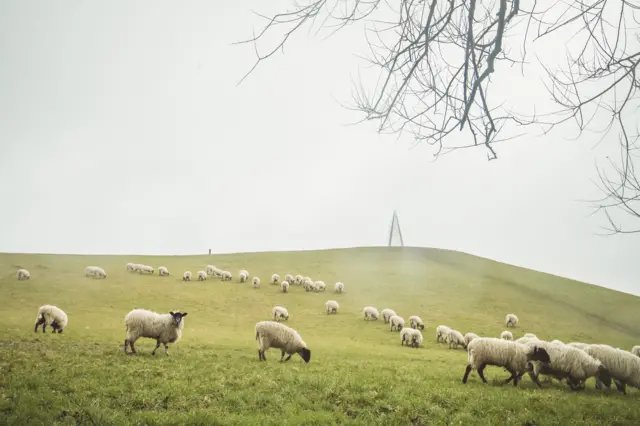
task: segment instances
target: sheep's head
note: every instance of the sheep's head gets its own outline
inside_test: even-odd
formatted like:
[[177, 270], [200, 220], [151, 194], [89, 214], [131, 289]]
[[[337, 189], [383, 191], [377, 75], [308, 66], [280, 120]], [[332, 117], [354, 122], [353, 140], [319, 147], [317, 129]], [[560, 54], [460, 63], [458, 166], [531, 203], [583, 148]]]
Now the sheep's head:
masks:
[[530, 353], [528, 357], [530, 360], [539, 361], [540, 361], [544, 363], [550, 363], [550, 357], [547, 351], [543, 348], [537, 346], [536, 345]]
[[311, 353], [309, 349], [305, 348], [302, 348], [298, 353], [303, 359], [306, 362], [304, 363], [308, 363], [309, 362], [311, 357]]
[[600, 381], [604, 383], [607, 387], [611, 386], [612, 379], [610, 374], [606, 368], [602, 363], [598, 368], [597, 376]]
[[186, 317], [188, 313], [186, 312], [182, 313], [178, 311], [179, 312], [174, 312], [172, 311], [168, 313], [173, 317], [174, 324], [175, 322], [176, 327], [179, 327], [184, 317]]

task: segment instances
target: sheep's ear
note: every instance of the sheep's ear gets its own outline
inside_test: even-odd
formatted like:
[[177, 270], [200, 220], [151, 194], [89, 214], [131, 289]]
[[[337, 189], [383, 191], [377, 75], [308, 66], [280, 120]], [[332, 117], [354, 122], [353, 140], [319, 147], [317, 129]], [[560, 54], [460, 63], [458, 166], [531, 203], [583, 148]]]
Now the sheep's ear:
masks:
[[183, 312], [185, 313], [182, 313], [182, 317], [186, 317], [188, 313], [187, 312]]
[[171, 313], [169, 314], [173, 316], [176, 314], [172, 311], [168, 312]]

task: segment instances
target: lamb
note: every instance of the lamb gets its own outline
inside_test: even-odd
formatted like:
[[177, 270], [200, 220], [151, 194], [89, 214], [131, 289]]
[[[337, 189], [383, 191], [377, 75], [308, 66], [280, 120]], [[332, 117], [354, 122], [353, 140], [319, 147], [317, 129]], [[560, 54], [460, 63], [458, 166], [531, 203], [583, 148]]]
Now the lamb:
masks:
[[423, 338], [422, 334], [418, 329], [414, 329], [409, 327], [410, 328], [403, 328], [400, 333], [401, 337], [401, 345], [407, 344], [407, 346], [411, 345], [413, 347], [417, 348], [423, 343]]
[[287, 320], [289, 319], [289, 314], [287, 309], [281, 306], [274, 306], [272, 310], [272, 314], [275, 321], [278, 321], [282, 319]]
[[450, 328], [444, 325], [439, 325], [436, 329], [436, 340], [437, 344], [441, 339], [443, 344], [447, 342], [448, 333], [450, 329]]
[[102, 268], [94, 266], [87, 266], [85, 269], [85, 276], [91, 276], [95, 278], [102, 278], [106, 280], [107, 276], [106, 272]]
[[126, 270], [129, 272], [133, 272], [135, 268], [135, 264], [131, 263], [127, 263], [126, 266]]
[[247, 281], [249, 276], [247, 272], [243, 270], [239, 272], [239, 282], [242, 283], [246, 282]]
[[138, 271], [141, 275], [144, 272], [151, 274], [155, 273], [154, 272], [154, 268], [148, 265], [140, 265], [138, 269]]
[[450, 329], [447, 336], [448, 345], [450, 350], [453, 345], [456, 350], [458, 346], [459, 345], [466, 349], [467, 345], [464, 337], [461, 332], [458, 331], [453, 329]]
[[505, 318], [506, 328], [510, 327], [510, 326], [514, 328], [516, 327], [519, 321], [518, 317], [514, 314], [507, 314]]
[[[265, 352], [270, 348], [277, 348], [281, 350], [281, 357], [280, 362], [285, 362], [289, 360], [293, 354], [298, 353], [307, 364], [310, 361], [311, 353], [306, 344], [297, 331], [289, 327], [274, 321], [263, 321], [256, 323], [255, 329], [259, 356], [259, 361], [266, 361]], [[283, 360], [285, 353], [289, 356]]]
[[163, 266], [159, 266], [161, 267], [158, 267], [158, 272], [159, 276], [169, 276], [169, 272], [167, 267]]
[[58, 332], [58, 334], [62, 333], [68, 322], [68, 318], [66, 313], [56, 306], [50, 305], [44, 305], [39, 308], [35, 323], [34, 332], [37, 332], [39, 325], [42, 325], [42, 332], [45, 333], [46, 326], [50, 324], [53, 333]]
[[328, 300], [325, 305], [326, 307], [327, 314], [336, 314], [339, 308], [339, 305], [337, 301], [333, 300]]
[[271, 277], [271, 284], [277, 285], [280, 281], [280, 277], [277, 273], [273, 273]]
[[192, 275], [191, 271], [185, 271], [183, 274], [183, 281], [191, 281]]
[[197, 277], [198, 281], [203, 281], [207, 279], [207, 275], [205, 271], [200, 270], [200, 271], [197, 272]]
[[[490, 365], [503, 367], [512, 375], [504, 382], [507, 383], [512, 380], [515, 387], [525, 372], [528, 372], [533, 381], [540, 386], [538, 379], [531, 374], [531, 366], [528, 364], [525, 352], [525, 346], [514, 342], [501, 339], [488, 337], [479, 337], [472, 340], [467, 347], [468, 355], [468, 363], [462, 381], [465, 385], [471, 372], [474, 368], [484, 383], [488, 383], [483, 373], [486, 366]], [[545, 358], [541, 353], [540, 359], [548, 363], [549, 357]]]
[[326, 285], [324, 281], [316, 281], [312, 284], [314, 284], [314, 289], [316, 292], [325, 291], [326, 287]]
[[307, 293], [308, 292], [315, 290], [315, 285], [313, 281], [311, 279], [307, 280], [305, 278], [305, 280], [303, 283], [303, 287]]
[[381, 313], [383, 317], [384, 323], [389, 323], [390, 317], [396, 315], [396, 312], [393, 310], [389, 308], [384, 308]]
[[468, 347], [469, 343], [476, 338], [480, 337], [476, 334], [471, 332], [468, 333], [467, 332], [464, 336], [465, 345]]
[[249, 271], [242, 269], [244, 270], [239, 271], [239, 274], [244, 274], [245, 276], [246, 274], [247, 280], [250, 275]]
[[222, 281], [230, 281], [232, 280], [232, 276], [231, 272], [227, 271], [220, 271], [220, 275], [222, 279]]
[[260, 283], [261, 281], [259, 277], [254, 276], [252, 279], [252, 284], [253, 288], [258, 288], [260, 287]]
[[207, 265], [205, 269], [208, 275], [215, 276], [216, 276], [216, 272], [219, 270], [213, 265]]
[[413, 315], [409, 317], [410, 327], [415, 329], [419, 328], [424, 331], [424, 325], [423, 321], [420, 316]]
[[633, 353], [635, 355], [640, 357], [640, 345], [633, 346], [631, 353]]
[[285, 280], [291, 283], [292, 281], [293, 283], [294, 279], [292, 275], [290, 274], [286, 274], [284, 278], [284, 280]]
[[283, 293], [287, 293], [290, 285], [288, 281], [286, 280], [284, 280], [281, 284], [281, 289]]
[[335, 292], [338, 293], [343, 293], [344, 289], [344, 284], [341, 282], [337, 282], [335, 285]]
[[506, 330], [502, 332], [500, 336], [501, 339], [513, 341], [513, 335], [510, 331], [506, 331]]
[[378, 311], [375, 307], [374, 307], [369, 306], [365, 307], [363, 311], [365, 321], [366, 320], [378, 320], [379, 316], [379, 312]]
[[389, 318], [390, 330], [393, 331], [400, 331], [404, 326], [405, 322], [403, 318], [399, 316], [395, 315], [393, 315]]
[[127, 353], [127, 345], [129, 345], [131, 350], [131, 355], [136, 353], [134, 345], [137, 340], [142, 337], [147, 338], [151, 338], [156, 340], [156, 346], [152, 353], [154, 356], [161, 343], [165, 346], [165, 353], [168, 357], [168, 343], [177, 343], [181, 338], [184, 325], [184, 319], [187, 315], [187, 312], [172, 311], [167, 314], [161, 314], [145, 309], [134, 309], [125, 316], [126, 334], [126, 338], [124, 344], [124, 352]]
[[301, 285], [303, 281], [303, 276], [301, 275], [296, 275], [294, 278], [294, 285]]
[[17, 270], [17, 279], [20, 280], [29, 280], [30, 278], [30, 274], [28, 270], [22, 268]]
[[[624, 394], [626, 394], [626, 385], [640, 389], [640, 357], [621, 349], [617, 349], [607, 345], [595, 345], [590, 345], [583, 350], [585, 352], [604, 364], [609, 375], [613, 379], [617, 389]], [[600, 380], [596, 380], [596, 387], [601, 389], [601, 382], [604, 382], [605, 386], [610, 387], [610, 383], [607, 384], [601, 377]]]

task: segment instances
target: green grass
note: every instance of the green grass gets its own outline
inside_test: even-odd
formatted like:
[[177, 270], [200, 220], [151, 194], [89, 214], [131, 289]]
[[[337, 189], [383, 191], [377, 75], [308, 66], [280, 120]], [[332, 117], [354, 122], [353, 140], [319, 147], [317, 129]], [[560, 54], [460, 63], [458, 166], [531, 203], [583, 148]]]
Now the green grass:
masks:
[[[39, 255], [1, 254], [0, 264], [0, 424], [30, 425], [35, 424], [236, 424], [240, 425], [327, 424], [515, 424], [640, 424], [640, 408], [636, 389], [625, 395], [596, 392], [590, 379], [584, 392], [573, 393], [557, 383], [538, 390], [526, 376], [518, 388], [499, 383], [509, 376], [501, 368], [490, 367], [485, 371], [490, 384], [484, 386], [475, 372], [465, 386], [461, 382], [466, 363], [466, 352], [435, 344], [435, 327], [440, 324], [486, 336], [500, 336], [505, 314], [513, 311], [521, 319], [515, 337], [531, 331], [548, 340], [600, 342], [627, 349], [640, 341], [640, 298], [634, 296], [460, 253], [433, 249], [363, 248], [339, 250], [172, 257]], [[177, 309], [188, 312], [182, 340], [152, 358], [153, 339], [138, 340], [136, 356], [125, 356], [123, 350], [125, 313], [136, 307], [162, 312]], [[273, 305], [287, 306], [291, 316], [288, 325], [298, 330], [313, 352], [309, 365], [296, 356], [281, 365], [278, 350], [267, 351], [267, 362], [259, 363], [254, 334], [255, 322], [270, 318]], [[401, 348], [399, 336], [381, 322], [364, 322], [361, 309], [367, 305], [394, 308], [401, 316], [420, 315], [426, 323], [424, 348]], [[235, 273], [243, 267], [262, 278], [262, 286], [214, 281], [183, 283], [179, 278], [185, 269], [195, 273], [210, 263]], [[329, 284], [326, 293], [313, 294], [293, 286], [287, 295], [267, 283], [272, 272], [310, 275]], [[53, 303], [67, 312], [70, 321], [62, 335], [32, 332], [38, 306]], [[171, 277], [141, 276], [125, 272], [127, 261], [168, 266]], [[86, 265], [102, 265], [109, 275], [105, 281], [83, 277]], [[332, 298], [340, 301], [339, 315], [326, 316], [324, 302]], [[17, 282], [14, 271], [23, 266], [31, 272], [31, 281]], [[344, 281], [345, 294], [333, 294], [333, 283]]]

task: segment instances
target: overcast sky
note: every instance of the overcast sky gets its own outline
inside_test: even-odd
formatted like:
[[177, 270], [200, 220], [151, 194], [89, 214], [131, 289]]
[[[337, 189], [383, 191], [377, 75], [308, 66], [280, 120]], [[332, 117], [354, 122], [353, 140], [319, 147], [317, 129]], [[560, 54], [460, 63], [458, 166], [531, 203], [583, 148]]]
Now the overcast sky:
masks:
[[[615, 143], [596, 145], [594, 137], [571, 141], [556, 136], [543, 138], [526, 137], [498, 148], [499, 161], [487, 162], [484, 149], [465, 150], [433, 160], [432, 151], [424, 147], [411, 148], [411, 135], [398, 139], [378, 136], [374, 124], [344, 126], [359, 118], [341, 107], [335, 99], [349, 101], [352, 77], [361, 62], [353, 55], [366, 53], [361, 29], [349, 29], [326, 41], [302, 31], [281, 54], [264, 63], [238, 88], [235, 83], [253, 65], [253, 47], [230, 44], [251, 35], [254, 20], [251, 9], [266, 13], [285, 10], [291, 1], [263, 2], [257, 0], [110, 2], [5, 0], [0, 2], [0, 190], [4, 203], [0, 213], [0, 252], [173, 254], [302, 249], [385, 245], [393, 209], [397, 209], [406, 245], [455, 249], [640, 295], [637, 260], [640, 236], [599, 237], [602, 216], [592, 216], [588, 200], [601, 196], [594, 184], [596, 161], [617, 153]], [[516, 102], [541, 105], [549, 98], [531, 76]], [[505, 94], [524, 82], [521, 77], [508, 78], [501, 74]]]

